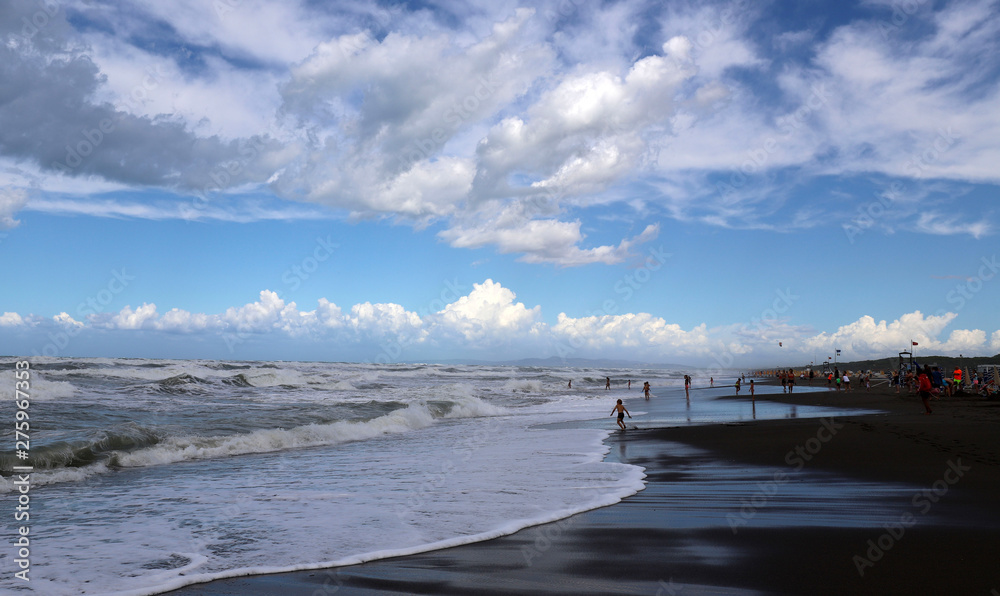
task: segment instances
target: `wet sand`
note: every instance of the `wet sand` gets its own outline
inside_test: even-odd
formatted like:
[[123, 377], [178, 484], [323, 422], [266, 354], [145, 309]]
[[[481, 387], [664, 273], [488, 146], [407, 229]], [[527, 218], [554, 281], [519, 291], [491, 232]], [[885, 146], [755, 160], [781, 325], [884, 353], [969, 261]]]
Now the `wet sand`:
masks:
[[[645, 467], [647, 488], [617, 504], [482, 543], [334, 569], [237, 578], [190, 586], [170, 593], [189, 595], [282, 594], [636, 594], [1000, 594], [1000, 403], [973, 398], [946, 398], [932, 403], [934, 414], [927, 416], [916, 396], [885, 391], [807, 392], [787, 395], [777, 386], [758, 387], [757, 399], [789, 404], [791, 415], [813, 405], [842, 408], [870, 408], [880, 413], [819, 418], [792, 417], [619, 432], [608, 437], [608, 458]], [[664, 391], [653, 400], [674, 408], [684, 403], [683, 389]], [[654, 419], [659, 405], [634, 398], [625, 402], [632, 413], [645, 410]], [[716, 391], [695, 389], [690, 394], [694, 403]], [[745, 389], [732, 403], [743, 408], [750, 399]]]

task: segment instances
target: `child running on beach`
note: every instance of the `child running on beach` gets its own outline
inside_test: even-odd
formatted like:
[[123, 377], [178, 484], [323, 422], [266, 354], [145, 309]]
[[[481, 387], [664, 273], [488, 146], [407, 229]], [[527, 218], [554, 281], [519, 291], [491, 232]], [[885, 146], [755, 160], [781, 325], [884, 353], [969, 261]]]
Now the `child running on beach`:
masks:
[[615, 407], [610, 415], [614, 415], [616, 411], [618, 413], [617, 422], [618, 426], [624, 431], [627, 429], [623, 421], [626, 414], [628, 414], [629, 418], [632, 418], [630, 414], [624, 406], [621, 399], [618, 399]]

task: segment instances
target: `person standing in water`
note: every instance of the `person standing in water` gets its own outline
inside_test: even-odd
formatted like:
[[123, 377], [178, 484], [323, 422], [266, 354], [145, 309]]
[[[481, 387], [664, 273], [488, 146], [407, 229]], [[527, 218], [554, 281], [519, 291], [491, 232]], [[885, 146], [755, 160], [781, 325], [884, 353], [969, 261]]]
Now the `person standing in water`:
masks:
[[610, 377], [606, 377], [606, 390], [609, 390], [610, 388]]
[[617, 423], [620, 428], [624, 431], [627, 429], [623, 421], [626, 414], [628, 415], [630, 419], [632, 418], [630, 414], [624, 406], [621, 399], [618, 399], [615, 407], [610, 415], [614, 415], [617, 411], [618, 414], [617, 419]]
[[691, 382], [691, 378], [690, 376], [685, 374], [684, 377], [684, 384], [686, 396], [689, 400], [689, 393]]

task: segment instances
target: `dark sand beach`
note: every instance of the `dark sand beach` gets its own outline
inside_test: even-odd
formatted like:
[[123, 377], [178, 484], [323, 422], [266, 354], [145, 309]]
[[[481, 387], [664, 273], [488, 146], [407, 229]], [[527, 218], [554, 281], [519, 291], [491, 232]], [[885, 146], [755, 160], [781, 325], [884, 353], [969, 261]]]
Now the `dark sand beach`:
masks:
[[[821, 418], [800, 417], [617, 432], [608, 437], [608, 459], [644, 466], [647, 488], [617, 504], [480, 543], [334, 569], [226, 579], [173, 591], [173, 595], [300, 594], [661, 594], [1000, 594], [1000, 402], [952, 397], [933, 402], [934, 413], [926, 416], [917, 397], [880, 388], [870, 392], [798, 391], [790, 396], [774, 385], [758, 387], [757, 402], [767, 399], [801, 407], [810, 405], [870, 409], [877, 413]], [[635, 398], [625, 401], [630, 410], [655, 409], [655, 405]], [[683, 388], [658, 395], [654, 400], [684, 400]], [[745, 388], [737, 400], [750, 401]]]

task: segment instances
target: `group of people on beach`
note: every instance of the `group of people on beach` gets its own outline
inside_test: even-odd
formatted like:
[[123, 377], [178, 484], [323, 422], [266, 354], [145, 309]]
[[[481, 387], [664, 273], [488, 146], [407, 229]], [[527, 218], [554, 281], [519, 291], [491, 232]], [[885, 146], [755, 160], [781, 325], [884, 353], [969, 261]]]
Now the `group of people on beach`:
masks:
[[970, 393], [988, 398], [998, 394], [998, 381], [995, 377], [988, 383], [979, 378], [978, 372], [973, 372], [967, 376], [961, 368], [956, 368], [950, 377], [945, 375], [938, 366], [925, 365], [914, 370], [901, 369], [887, 374], [887, 378], [891, 378], [891, 384], [895, 386], [896, 393], [900, 393], [902, 386], [906, 387], [909, 394], [920, 392], [919, 384], [921, 374], [926, 374], [931, 384], [931, 392], [934, 397], [939, 399], [941, 395], [948, 397], [961, 393]]

